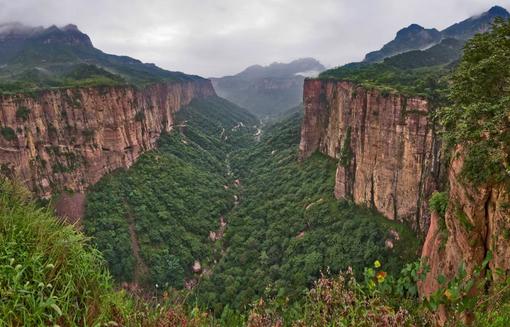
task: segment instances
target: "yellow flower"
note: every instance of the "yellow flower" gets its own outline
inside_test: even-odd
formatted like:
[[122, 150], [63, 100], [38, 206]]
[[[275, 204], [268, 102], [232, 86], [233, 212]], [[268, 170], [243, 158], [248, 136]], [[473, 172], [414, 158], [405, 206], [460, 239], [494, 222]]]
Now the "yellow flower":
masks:
[[377, 273], [376, 276], [378, 283], [380, 283], [384, 282], [385, 278], [387, 274], [386, 272], [382, 271], [381, 271]]
[[381, 264], [379, 260], [376, 260], [374, 263], [374, 267], [376, 268], [380, 268], [381, 266]]
[[447, 288], [444, 292], [444, 294], [448, 300], [451, 300], [452, 296], [452, 294], [450, 290], [448, 289]]

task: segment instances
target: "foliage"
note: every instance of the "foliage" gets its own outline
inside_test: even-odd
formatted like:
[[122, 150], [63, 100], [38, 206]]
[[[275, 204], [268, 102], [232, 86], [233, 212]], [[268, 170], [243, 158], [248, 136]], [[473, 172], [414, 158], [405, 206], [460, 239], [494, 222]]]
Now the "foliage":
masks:
[[417, 50], [405, 52], [385, 59], [384, 62], [391, 66], [402, 69], [413, 69], [423, 67], [430, 67], [449, 64], [459, 59], [461, 55], [464, 41], [449, 38], [451, 39], [443, 39], [441, 42], [425, 50]]
[[[48, 89], [100, 86], [133, 85], [141, 87], [156, 83], [169, 83], [179, 81], [190, 81], [202, 78], [196, 76], [188, 75], [178, 72], [170, 72], [151, 64], [145, 64], [133, 58], [107, 54], [91, 46], [76, 43], [72, 44], [65, 42], [66, 36], [52, 34], [61, 34], [65, 32], [49, 28], [43, 36], [36, 33], [22, 40], [15, 40], [13, 45], [9, 40], [0, 45], [0, 93], [30, 93]], [[44, 42], [46, 38], [54, 38], [54, 42]]]
[[28, 192], [16, 185], [2, 180], [0, 184], [0, 313], [1, 319], [0, 326], [41, 325], [92, 325], [96, 323], [105, 323], [121, 315], [128, 304], [122, 294], [114, 292], [112, 282], [104, 267], [100, 254], [88, 245], [85, 238], [70, 226], [65, 226], [56, 220], [48, 209], [40, 209], [28, 200]]
[[16, 139], [17, 138], [16, 135], [15, 131], [12, 128], [8, 127], [4, 127], [0, 128], [0, 133], [5, 140], [8, 141], [12, 141]]
[[448, 204], [448, 193], [446, 192], [434, 192], [430, 198], [429, 201], [429, 207], [432, 211], [436, 212], [439, 216], [440, 217], [444, 219], [445, 217], [446, 212]]
[[465, 159], [462, 173], [465, 178], [476, 185], [484, 183], [496, 183], [508, 180], [508, 161], [510, 138], [509, 130], [510, 104], [510, 22], [497, 21], [491, 32], [477, 35], [465, 45], [464, 55], [458, 68], [453, 75], [450, 96], [453, 105], [444, 108], [439, 111], [438, 116], [443, 127], [443, 138], [446, 144], [451, 148], [457, 145], [461, 145], [465, 155]]
[[[175, 132], [161, 137], [158, 149], [142, 155], [128, 171], [119, 171], [104, 178], [88, 192], [85, 222], [85, 231], [92, 236], [99, 249], [104, 253], [113, 274], [119, 282], [134, 280], [133, 272], [140, 267], [132, 253], [133, 242], [138, 242], [143, 263], [148, 267], [148, 274], [138, 281], [151, 289], [156, 285], [183, 288], [185, 280], [194, 278], [191, 268], [195, 260], [200, 260], [203, 266], [209, 265], [216, 250], [215, 244], [208, 239], [209, 233], [218, 229], [220, 217], [233, 206], [233, 190], [223, 187], [230, 184], [232, 177], [228, 176], [225, 161], [232, 147], [244, 142], [252, 142], [254, 131], [250, 126], [256, 121], [251, 115], [227, 101], [217, 98], [197, 100], [178, 114]], [[133, 240], [129, 230], [130, 226], [134, 229], [138, 240]]]
[[[296, 114], [264, 130], [263, 139], [254, 146], [243, 149], [232, 155], [232, 165], [235, 175], [240, 178], [242, 190], [240, 203], [227, 217], [229, 224], [223, 244], [226, 252], [215, 268], [211, 277], [202, 280], [196, 291], [195, 300], [205, 307], [210, 308], [218, 315], [226, 308], [243, 311], [260, 298], [266, 299], [275, 298], [284, 303], [288, 297], [289, 306], [302, 299], [308, 288], [328, 268], [335, 274], [351, 266], [360, 273], [366, 263], [378, 258], [387, 261], [387, 270], [398, 272], [404, 262], [415, 258], [418, 242], [415, 236], [404, 226], [389, 221], [371, 210], [336, 200], [332, 193], [337, 162], [320, 154], [316, 154], [302, 163], [298, 161], [298, 149], [301, 115]], [[396, 243], [393, 250], [385, 250], [385, 240], [390, 238], [390, 229], [398, 231], [402, 240]]]
[[16, 111], [16, 117], [24, 121], [26, 121], [28, 118], [30, 113], [30, 109], [24, 106], [20, 106]]
[[377, 89], [384, 93], [398, 93], [410, 96], [421, 96], [434, 99], [434, 101], [438, 101], [438, 97], [442, 98], [442, 94], [447, 87], [446, 78], [450, 70], [448, 66], [441, 65], [437, 66], [410, 68], [402, 68], [396, 67], [386, 62], [370, 64], [366, 63], [355, 63], [325, 71], [318, 76], [322, 79], [334, 79], [350, 81], [361, 85], [367, 88], [372, 88]]

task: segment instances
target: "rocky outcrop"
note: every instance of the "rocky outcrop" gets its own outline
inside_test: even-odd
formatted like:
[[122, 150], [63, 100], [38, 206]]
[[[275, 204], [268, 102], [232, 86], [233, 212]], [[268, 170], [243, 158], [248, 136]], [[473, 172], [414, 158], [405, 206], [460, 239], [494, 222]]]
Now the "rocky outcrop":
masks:
[[428, 296], [440, 286], [437, 281], [438, 275], [444, 275], [448, 280], [455, 276], [461, 264], [464, 264], [468, 274], [481, 265], [490, 250], [494, 259], [489, 261], [488, 269], [494, 281], [506, 280], [510, 274], [510, 217], [510, 198], [507, 186], [503, 185], [487, 185], [475, 187], [465, 182], [461, 176], [463, 161], [462, 151], [458, 149], [451, 162], [448, 174], [449, 186], [449, 198], [447, 211], [444, 217], [440, 217], [436, 214], [433, 215], [433, 222], [428, 232], [421, 256], [426, 260], [431, 269], [425, 280], [420, 286], [421, 294]]
[[209, 81], [204, 79], [196, 79], [184, 82], [157, 84], [141, 89], [127, 86], [50, 90], [41, 92], [37, 95], [6, 95], [0, 97], [0, 165], [2, 173], [19, 178], [39, 196], [48, 197], [54, 192], [63, 190], [82, 191], [108, 173], [120, 167], [129, 167], [144, 151], [154, 148], [161, 133], [172, 130], [174, 113], [194, 99], [216, 95]]
[[427, 205], [428, 196], [436, 189], [440, 171], [439, 158], [439, 144], [428, 116], [430, 108], [426, 100], [419, 97], [411, 97], [367, 89], [346, 81], [310, 79], [305, 81], [304, 92], [305, 113], [301, 133], [300, 154], [303, 159], [318, 151], [339, 160], [336, 176], [335, 194], [337, 198], [352, 199], [355, 203], [368, 205], [375, 208], [390, 219], [409, 222], [417, 228], [426, 231], [428, 227], [430, 214]]

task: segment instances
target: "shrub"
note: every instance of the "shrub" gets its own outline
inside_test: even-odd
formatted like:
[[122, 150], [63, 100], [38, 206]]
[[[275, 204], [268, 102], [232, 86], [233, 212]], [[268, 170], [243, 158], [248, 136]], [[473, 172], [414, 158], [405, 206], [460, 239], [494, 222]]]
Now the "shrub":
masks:
[[12, 141], [16, 139], [17, 137], [15, 132], [12, 128], [8, 127], [4, 127], [0, 129], [0, 133], [4, 139], [8, 141]]
[[28, 118], [30, 113], [30, 109], [24, 106], [20, 106], [17, 110], [16, 113], [16, 117], [19, 119], [23, 119], [21, 120], [26, 121]]
[[449, 197], [447, 192], [434, 192], [429, 200], [429, 206], [432, 211], [437, 213], [440, 217], [444, 219], [448, 205]]

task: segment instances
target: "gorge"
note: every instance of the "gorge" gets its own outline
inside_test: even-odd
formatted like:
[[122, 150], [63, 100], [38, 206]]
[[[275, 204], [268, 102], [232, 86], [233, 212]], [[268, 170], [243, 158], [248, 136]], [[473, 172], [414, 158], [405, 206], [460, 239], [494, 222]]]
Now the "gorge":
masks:
[[[382, 49], [367, 54], [364, 61], [328, 69], [312, 58], [264, 66], [254, 65], [239, 74], [211, 80], [194, 75], [168, 71], [132, 58], [104, 53], [76, 26], [30, 27], [15, 23], [0, 25], [0, 300], [0, 326], [18, 325], [235, 326], [420, 326], [451, 325], [506, 326], [510, 319], [510, 244], [509, 147], [510, 15], [502, 7], [496, 7], [440, 31], [413, 24], [399, 31]], [[314, 77], [304, 78], [305, 70], [314, 70]]]

